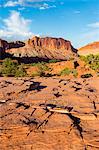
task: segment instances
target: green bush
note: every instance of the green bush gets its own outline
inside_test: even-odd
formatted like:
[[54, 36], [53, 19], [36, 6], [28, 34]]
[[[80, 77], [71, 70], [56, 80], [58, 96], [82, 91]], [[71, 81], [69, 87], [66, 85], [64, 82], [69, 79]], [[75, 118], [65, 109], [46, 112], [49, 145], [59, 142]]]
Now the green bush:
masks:
[[9, 58], [6, 58], [2, 64], [0, 68], [1, 68], [0, 71], [0, 75], [5, 76], [10, 76], [21, 77], [26, 76], [26, 72], [23, 66], [24, 65], [19, 65], [18, 63], [13, 61]]
[[43, 75], [42, 74], [42, 72], [38, 71], [34, 71], [31, 76], [34, 77]]
[[4, 77], [5, 76], [14, 76], [16, 72], [16, 69], [18, 64], [14, 62], [9, 58], [6, 58], [2, 64], [2, 68], [1, 71]]
[[78, 73], [76, 69], [72, 69], [66, 68], [60, 72], [60, 75], [68, 75], [73, 74], [74, 77], [77, 77], [78, 75]]
[[87, 56], [80, 56], [81, 60], [85, 61], [88, 66], [89, 64], [89, 67], [97, 72], [99, 71], [99, 55], [95, 55], [91, 54]]
[[73, 72], [72, 73], [75, 78], [78, 76], [78, 73], [76, 69], [75, 69], [71, 71]]
[[27, 75], [26, 70], [25, 72], [24, 65], [22, 64], [18, 66], [15, 73], [15, 77], [23, 77]]
[[39, 62], [37, 63], [32, 63], [32, 66], [37, 66], [40, 70], [44, 71], [48, 71], [49, 69], [49, 68], [46, 64], [46, 62]]
[[70, 75], [71, 71], [69, 68], [66, 68], [60, 72], [60, 75]]
[[38, 67], [41, 71], [42, 69], [42, 72], [47, 71], [49, 71], [49, 67], [45, 64], [39, 64]]
[[60, 60], [52, 59], [48, 61], [50, 62], [48, 63], [53, 63], [60, 62]]

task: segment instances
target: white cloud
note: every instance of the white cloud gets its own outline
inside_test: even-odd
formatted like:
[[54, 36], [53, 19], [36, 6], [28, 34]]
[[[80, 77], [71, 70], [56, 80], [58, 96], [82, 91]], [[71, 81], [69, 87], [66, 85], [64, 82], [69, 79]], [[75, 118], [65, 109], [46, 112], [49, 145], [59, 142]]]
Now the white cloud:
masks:
[[92, 40], [96, 39], [95, 40], [99, 39], [99, 22], [95, 22], [93, 23], [87, 24], [88, 30], [87, 32], [83, 34], [82, 39], [83, 37], [83, 41], [84, 40], [90, 39], [89, 40], [91, 39]]
[[85, 40], [90, 39], [99, 39], [99, 22], [95, 22], [93, 23], [87, 24], [87, 28], [88, 26], [87, 31], [87, 32], [83, 34], [82, 38]]
[[4, 7], [13, 7], [18, 5], [22, 5], [25, 1], [24, 0], [20, 0], [14, 1], [10, 0], [6, 3], [5, 3]]
[[55, 2], [52, 0], [18, 0], [14, 1], [10, 0], [8, 2], [4, 4], [4, 7], [13, 7], [17, 6], [26, 7], [34, 7], [40, 9], [45, 9], [57, 7], [54, 5], [52, 5], [45, 3], [42, 2]]
[[4, 25], [2, 29], [0, 29], [0, 37], [3, 38], [18, 39], [24, 39], [33, 35], [33, 34], [30, 30], [29, 25], [31, 21], [32, 20], [26, 19], [23, 17], [22, 17], [20, 13], [16, 11], [11, 11], [11, 12], [10, 16], [6, 19], [3, 20]]
[[99, 28], [99, 22], [95, 22], [95, 23], [88, 24], [88, 27], [97, 28]]
[[25, 10], [25, 7], [19, 7], [18, 10], [21, 11]]
[[87, 24], [86, 27], [88, 27], [84, 29], [86, 29], [81, 35], [79, 38], [79, 43], [82, 43], [87, 44], [89, 41], [89, 43], [95, 41], [97, 41], [99, 38], [99, 22], [95, 22], [93, 23]]
[[9, 1], [3, 6], [6, 7], [13, 7], [19, 4], [18, 1]]
[[99, 38], [99, 30], [96, 30], [88, 32], [83, 35], [84, 38], [88, 39], [92, 38], [97, 37]]
[[51, 5], [51, 6], [46, 3], [43, 4], [38, 8], [42, 10], [51, 8], [55, 8], [56, 6], [55, 5]]

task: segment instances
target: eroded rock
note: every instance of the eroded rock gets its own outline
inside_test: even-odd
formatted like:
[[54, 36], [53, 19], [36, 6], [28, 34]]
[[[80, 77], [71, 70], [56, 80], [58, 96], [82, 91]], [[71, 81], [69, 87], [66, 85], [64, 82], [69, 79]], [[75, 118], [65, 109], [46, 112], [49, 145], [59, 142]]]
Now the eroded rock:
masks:
[[[77, 79], [67, 80], [64, 78], [38, 78], [33, 79], [27, 78], [0, 78], [0, 103], [1, 101], [0, 108], [0, 149], [2, 150], [23, 149], [21, 150], [27, 149], [36, 150], [34, 149], [41, 150], [83, 150], [98, 150], [99, 148], [99, 88], [99, 79], [97, 78], [86, 79], [86, 82], [84, 82], [84, 79]], [[55, 96], [55, 92], [59, 94], [62, 96]], [[75, 92], [75, 87], [80, 89]], [[95, 89], [92, 92], [87, 89]], [[6, 94], [10, 92], [12, 94]], [[91, 98], [89, 97], [91, 93]], [[28, 88], [31, 87], [31, 90]], [[40, 88], [40, 90], [37, 89]]]

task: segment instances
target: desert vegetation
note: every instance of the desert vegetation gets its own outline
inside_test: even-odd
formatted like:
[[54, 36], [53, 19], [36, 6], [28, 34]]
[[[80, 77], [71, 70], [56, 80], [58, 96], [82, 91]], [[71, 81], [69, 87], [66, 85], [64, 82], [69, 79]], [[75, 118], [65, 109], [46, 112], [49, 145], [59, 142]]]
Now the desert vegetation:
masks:
[[80, 56], [81, 60], [85, 61], [88, 66], [89, 64], [89, 67], [97, 72], [99, 72], [99, 55], [95, 55], [91, 54], [87, 56]]
[[42, 62], [27, 64], [28, 65], [23, 64], [19, 64], [17, 61], [13, 61], [11, 58], [7, 58], [3, 60], [0, 64], [0, 76], [16, 77], [21, 77], [28, 76], [28, 75], [26, 71], [26, 69], [30, 67], [31, 66], [33, 66], [37, 68], [37, 70], [33, 71], [31, 75], [32, 77], [39, 76], [46, 76], [45, 72], [50, 70], [50, 69], [47, 64], [46, 62]]
[[61, 71], [60, 74], [61, 75], [67, 75], [67, 76], [71, 74], [75, 77], [77, 77], [78, 73], [76, 69], [71, 69], [66, 67], [66, 68]]
[[3, 76], [10, 76], [14, 77], [12, 76], [19, 77], [23, 77], [27, 75], [25, 69], [24, 70], [24, 66], [22, 63], [21, 65], [17, 63], [19, 62], [15, 61], [15, 62], [9, 58], [6, 58], [3, 62], [2, 64], [1, 62], [0, 69], [0, 75]]
[[[27, 76], [34, 77], [38, 76], [43, 77], [47, 77], [55, 75], [62, 76], [71, 76], [75, 77], [75, 78], [79, 76], [79, 68], [77, 67], [80, 67], [79, 62], [79, 61], [70, 60], [68, 61], [64, 61], [54, 60], [50, 60], [47, 62], [43, 62], [45, 61], [34, 63], [26, 64], [20, 63], [16, 60], [12, 60], [11, 58], [7, 58], [0, 62], [0, 76], [24, 77]], [[90, 55], [86, 56], [81, 56], [80, 55], [79, 60], [85, 63], [85, 66], [88, 66], [90, 68], [90, 72], [82, 72], [81, 77], [84, 78], [88, 78], [93, 76], [91, 72], [91, 70], [95, 71], [98, 75], [99, 71], [99, 55]], [[28, 69], [30, 69], [31, 67], [31, 72], [32, 73], [28, 74]], [[56, 74], [53, 70], [54, 69], [59, 70]], [[60, 66], [64, 63], [66, 64], [64, 65], [59, 69], [59, 64]], [[57, 68], [58, 66], [58, 69]]]

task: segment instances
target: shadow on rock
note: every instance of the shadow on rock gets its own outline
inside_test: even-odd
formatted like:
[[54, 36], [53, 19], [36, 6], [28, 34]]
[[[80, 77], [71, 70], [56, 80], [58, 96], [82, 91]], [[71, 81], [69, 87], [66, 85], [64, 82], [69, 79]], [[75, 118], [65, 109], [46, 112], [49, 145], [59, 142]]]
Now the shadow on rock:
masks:
[[32, 82], [34, 83], [30, 85], [29, 90], [30, 91], [35, 90], [40, 91], [48, 86], [39, 85], [42, 83], [40, 82]]

